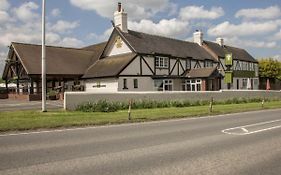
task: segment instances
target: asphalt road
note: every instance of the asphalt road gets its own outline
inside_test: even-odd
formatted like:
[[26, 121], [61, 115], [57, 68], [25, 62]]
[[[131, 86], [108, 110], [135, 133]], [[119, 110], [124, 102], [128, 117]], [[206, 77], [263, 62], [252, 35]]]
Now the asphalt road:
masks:
[[[10, 111], [35, 110], [41, 110], [42, 103], [40, 102], [42, 101], [32, 101], [20, 100], [4, 99], [0, 99], [0, 112], [6, 111]], [[46, 105], [47, 109], [62, 109], [63, 107], [63, 101], [57, 100], [53, 101], [47, 100]]]
[[264, 174], [268, 175], [273, 174], [280, 175], [281, 171], [281, 109], [275, 110], [234, 114], [222, 116], [188, 119], [136, 124], [129, 124], [110, 126], [76, 129], [9, 135], [0, 135], [0, 174], [6, 175], [13, 174], [54, 174], [58, 175], [63, 174], [69, 175], [74, 174], [109, 175], [107, 174], [125, 175], [129, 174], [136, 175], [144, 174], [151, 175], [170, 174], [168, 175], [195, 174], [225, 174], [229, 175], [234, 174], [251, 174], [255, 175], [260, 174]]

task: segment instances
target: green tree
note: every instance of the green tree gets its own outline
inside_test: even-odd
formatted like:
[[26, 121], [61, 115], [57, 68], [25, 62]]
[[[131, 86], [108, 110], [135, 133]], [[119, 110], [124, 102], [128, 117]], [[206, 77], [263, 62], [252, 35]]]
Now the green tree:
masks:
[[277, 79], [281, 80], [281, 62], [278, 61], [271, 58], [264, 58], [260, 60], [259, 61], [259, 76], [263, 78], [268, 78]]

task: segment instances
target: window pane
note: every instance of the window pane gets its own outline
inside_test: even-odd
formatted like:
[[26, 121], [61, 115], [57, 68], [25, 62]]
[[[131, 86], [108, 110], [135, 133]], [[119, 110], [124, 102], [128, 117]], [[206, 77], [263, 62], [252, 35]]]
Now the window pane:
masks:
[[134, 88], [138, 88], [138, 79], [134, 79]]
[[197, 91], [201, 91], [201, 84], [196, 84], [197, 87]]
[[190, 84], [186, 84], [186, 89], [187, 91], [191, 91], [191, 88]]
[[123, 89], [128, 89], [127, 86], [127, 79], [123, 79]]

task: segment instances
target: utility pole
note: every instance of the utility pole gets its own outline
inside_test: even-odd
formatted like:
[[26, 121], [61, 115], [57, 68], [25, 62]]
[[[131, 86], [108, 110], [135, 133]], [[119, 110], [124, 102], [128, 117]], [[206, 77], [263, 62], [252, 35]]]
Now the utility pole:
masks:
[[46, 55], [45, 38], [45, 0], [42, 0], [42, 112], [46, 112], [47, 111], [46, 108]]

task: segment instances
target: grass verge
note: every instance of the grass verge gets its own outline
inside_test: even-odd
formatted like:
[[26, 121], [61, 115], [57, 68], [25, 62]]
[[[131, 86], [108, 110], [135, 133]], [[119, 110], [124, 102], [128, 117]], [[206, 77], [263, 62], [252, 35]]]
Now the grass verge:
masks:
[[213, 108], [213, 112], [209, 113], [209, 105], [201, 106], [174, 108], [176, 107], [168, 108], [144, 109], [138, 109], [132, 110], [132, 120], [128, 121], [128, 114], [127, 110], [120, 111], [108, 113], [98, 112], [83, 112], [55, 111], [51, 111], [44, 113], [37, 111], [24, 111], [4, 112], [0, 112], [0, 132], [41, 129], [48, 129], [53, 128], [81, 126], [113, 124], [133, 122], [138, 122], [158, 120], [177, 118], [190, 117], [231, 113], [257, 110], [268, 109], [281, 108], [281, 101], [273, 101], [265, 103], [264, 108], [261, 107], [261, 103], [228, 104], [222, 105], [224, 104], [214, 105]]

